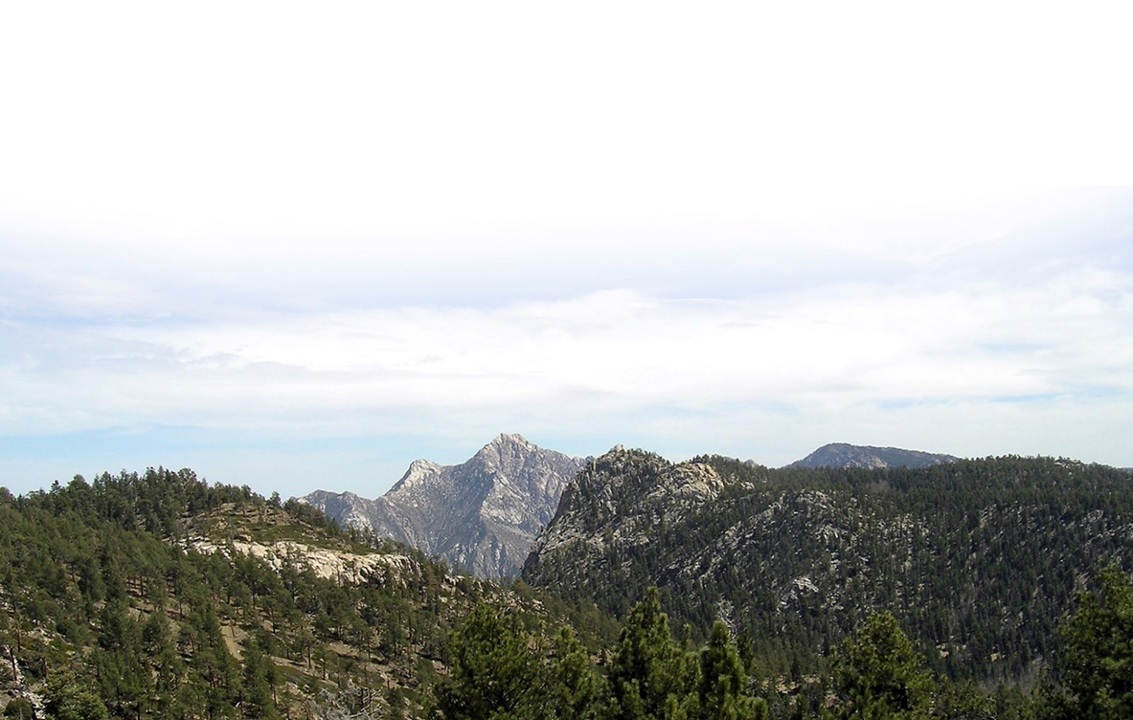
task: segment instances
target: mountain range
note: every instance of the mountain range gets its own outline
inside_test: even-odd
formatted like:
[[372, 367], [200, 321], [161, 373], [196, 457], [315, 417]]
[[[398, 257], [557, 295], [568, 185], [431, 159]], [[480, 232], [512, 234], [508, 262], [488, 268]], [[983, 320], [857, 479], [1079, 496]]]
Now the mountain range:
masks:
[[400, 480], [386, 494], [371, 500], [352, 493], [318, 490], [299, 500], [320, 510], [346, 527], [371, 530], [377, 534], [415, 547], [431, 556], [441, 557], [454, 566], [486, 579], [517, 576], [539, 531], [551, 520], [564, 488], [584, 465], [584, 460], [538, 447], [517, 434], [501, 434], [464, 463], [446, 466], [425, 460], [414, 461]]
[[[371, 500], [350, 492], [337, 492], [321, 489], [299, 499], [320, 510], [345, 527], [367, 530], [444, 559], [455, 567], [485, 578], [504, 578], [518, 576], [538, 534], [556, 513], [563, 491], [587, 461], [539, 447], [517, 434], [501, 434], [464, 463], [447, 466], [422, 459], [414, 461], [400, 480], [383, 496]], [[952, 456], [917, 451], [836, 443], [824, 446], [788, 467], [824, 468], [847, 468], [924, 467], [958, 459]]]
[[592, 461], [565, 491], [556, 516], [539, 537], [521, 575], [526, 582], [621, 617], [649, 586], [659, 586], [664, 605], [677, 619], [703, 631], [720, 617], [767, 663], [767, 674], [807, 672], [821, 665], [822, 658], [873, 611], [889, 610], [914, 634], [929, 664], [951, 676], [1013, 682], [1038, 673], [1055, 647], [1057, 625], [1086, 579], [1109, 563], [1133, 559], [1133, 486], [1123, 470], [1062, 459], [1009, 457], [939, 463], [921, 468], [772, 468], [710, 455], [675, 464], [653, 453], [618, 448]]
[[[1061, 458], [1007, 456], [906, 467], [767, 468], [750, 461], [705, 455], [678, 464], [646, 451], [617, 447], [598, 458], [566, 459], [577, 468], [523, 565], [522, 582], [499, 583], [455, 573], [423, 551], [340, 525], [308, 503], [264, 498], [243, 487], [205, 483], [189, 469], [99, 475], [18, 497], [0, 487], [0, 712], [6, 717], [108, 717], [319, 718], [436, 717], [437, 702], [459, 709], [458, 685], [471, 692], [497, 687], [469, 670], [496, 667], [513, 697], [543, 687], [560, 703], [572, 703], [586, 687], [592, 710], [610, 707], [631, 684], [616, 684], [643, 637], [673, 661], [667, 668], [743, 667], [753, 680], [734, 682], [766, 700], [771, 720], [830, 718], [829, 708], [858, 698], [844, 671], [849, 650], [900, 639], [910, 661], [934, 678], [929, 715], [943, 719], [1103, 717], [1097, 712], [1038, 713], [1074, 697], [1028, 692], [1067, 679], [1068, 638], [1083, 639], [1083, 611], [1118, 598], [1115, 622], [1129, 615], [1133, 553], [1133, 483], [1127, 471]], [[543, 523], [520, 516], [556, 455], [505, 434], [459, 466], [415, 462], [394, 494], [419, 523], [434, 509], [447, 507], [453, 528], [480, 523], [484, 535]], [[544, 694], [531, 712], [508, 717], [624, 717], [543, 708]], [[1128, 642], [1086, 647], [1111, 665], [1127, 655]], [[723, 665], [702, 662], [714, 656], [734, 658]]]

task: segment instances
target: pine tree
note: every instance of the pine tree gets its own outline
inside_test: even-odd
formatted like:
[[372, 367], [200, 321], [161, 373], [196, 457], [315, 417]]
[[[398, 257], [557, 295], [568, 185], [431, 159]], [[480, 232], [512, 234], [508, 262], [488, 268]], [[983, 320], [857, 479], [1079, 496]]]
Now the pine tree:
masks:
[[264, 653], [258, 640], [254, 638], [247, 643], [244, 652], [242, 685], [240, 693], [241, 713], [245, 718], [254, 719], [275, 720], [280, 717], [275, 702], [275, 688], [279, 681], [279, 672], [270, 658]]
[[1133, 717], [1133, 583], [1119, 568], [1109, 567], [1100, 574], [1100, 588], [1095, 592], [1083, 592], [1078, 608], [1061, 630], [1064, 644], [1060, 665], [1062, 682], [1067, 693], [1050, 698], [1045, 709], [1048, 716], [1056, 718], [1090, 718], [1100, 720], [1115, 720]]
[[731, 641], [727, 627], [722, 621], [717, 620], [714, 624], [707, 644], [699, 654], [698, 712], [697, 717], [701, 720], [766, 720], [768, 713], [767, 704], [763, 699], [751, 697], [747, 692], [747, 676], [735, 645]]
[[569, 627], [564, 627], [558, 632], [553, 645], [553, 658], [549, 670], [550, 703], [555, 718], [570, 718], [574, 720], [596, 720], [601, 717], [607, 695], [604, 679], [595, 670], [587, 652]]
[[687, 717], [691, 705], [695, 704], [695, 664], [689, 664], [685, 651], [672, 639], [667, 616], [661, 610], [658, 589], [651, 586], [640, 602], [631, 610], [623, 628], [610, 668], [609, 677], [612, 695], [610, 720], [680, 720]]
[[835, 717], [844, 720], [879, 720], [885, 718], [916, 720], [928, 717], [933, 685], [931, 677], [924, 667], [923, 660], [890, 612], [883, 612], [871, 616], [855, 636], [848, 639], [836, 661], [836, 680], [841, 706], [835, 711]]
[[48, 679], [44, 693], [45, 704], [49, 715], [55, 720], [109, 720], [110, 715], [105, 704], [94, 690], [80, 682], [70, 669], [54, 672]]
[[450, 676], [437, 688], [433, 716], [450, 720], [535, 720], [550, 717], [546, 671], [540, 660], [530, 649], [532, 640], [515, 614], [500, 611], [482, 602], [466, 619], [453, 636], [450, 647], [452, 658]]

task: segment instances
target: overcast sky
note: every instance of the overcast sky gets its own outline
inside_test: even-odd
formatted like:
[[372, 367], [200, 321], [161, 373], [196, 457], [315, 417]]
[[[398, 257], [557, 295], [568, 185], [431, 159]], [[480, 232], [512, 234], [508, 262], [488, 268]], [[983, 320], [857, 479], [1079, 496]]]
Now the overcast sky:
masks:
[[584, 3], [36, 3], [7, 4], [0, 14], [0, 484], [20, 493], [80, 474], [188, 466], [209, 479], [293, 496], [321, 488], [378, 496], [418, 457], [459, 463], [502, 431], [575, 455], [599, 454], [621, 442], [676, 459], [714, 452], [781, 466], [830, 441], [888, 445], [963, 455], [1044, 454], [1133, 467], [1133, 112], [1128, 93], [1133, 56], [1124, 4], [944, 3]]

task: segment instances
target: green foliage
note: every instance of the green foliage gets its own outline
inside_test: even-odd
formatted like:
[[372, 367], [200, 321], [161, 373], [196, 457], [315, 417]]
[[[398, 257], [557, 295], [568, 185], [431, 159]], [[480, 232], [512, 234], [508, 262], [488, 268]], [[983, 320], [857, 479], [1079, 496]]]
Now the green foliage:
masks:
[[479, 605], [455, 632], [450, 647], [452, 662], [449, 676], [437, 686], [432, 716], [439, 719], [578, 720], [766, 720], [767, 703], [749, 695], [747, 677], [737, 651], [722, 623], [717, 625], [707, 644], [697, 652], [673, 640], [666, 615], [661, 612], [657, 590], [653, 587], [634, 608], [623, 627], [604, 678], [570, 628], [562, 627], [551, 641], [539, 626], [526, 626], [516, 612], [502, 612], [486, 604]]
[[274, 720], [280, 717], [276, 705], [276, 693], [280, 680], [280, 675], [277, 667], [260, 647], [266, 643], [260, 638], [246, 644], [243, 661], [243, 673], [240, 700], [241, 713], [247, 718], [262, 718], [266, 720]]
[[497, 608], [481, 602], [454, 633], [449, 650], [452, 659], [449, 676], [436, 687], [432, 716], [449, 720], [550, 720], [562, 718], [599, 720], [607, 696], [604, 681], [596, 671], [585, 649], [569, 628], [562, 628], [550, 644], [539, 627], [528, 628], [518, 613]]
[[762, 720], [767, 717], [767, 702], [748, 694], [748, 681], [742, 661], [724, 623], [715, 623], [706, 646], [696, 652], [672, 639], [667, 616], [661, 609], [659, 591], [654, 587], [649, 589], [627, 617], [609, 669], [611, 696], [609, 716], [612, 720]]
[[545, 717], [546, 705], [544, 670], [539, 658], [529, 650], [531, 637], [515, 613], [504, 613], [481, 602], [455, 633], [450, 648], [452, 660], [449, 678], [436, 689], [436, 711], [447, 720], [495, 720]]
[[699, 658], [698, 707], [696, 717], [705, 720], [765, 720], [768, 713], [766, 702], [761, 698], [753, 698], [747, 694], [747, 678], [743, 663], [735, 646], [732, 642], [726, 625], [721, 621], [715, 621], [707, 645], [701, 650]]
[[[102, 474], [89, 483], [78, 475], [68, 484], [18, 497], [0, 492], [0, 645], [12, 648], [4, 663], [20, 667], [27, 683], [47, 696], [51, 717], [270, 718], [296, 712], [330, 683], [365, 688], [388, 682], [377, 675], [378, 667], [393, 669], [388, 693], [410, 712], [420, 707], [419, 683], [432, 683], [431, 675], [416, 672], [423, 652], [443, 659], [450, 620], [469, 607], [484, 585], [468, 578], [452, 584], [442, 567], [415, 551], [383, 542], [367, 547], [368, 537], [345, 532], [306, 505], [268, 501], [245, 488], [205, 484], [191, 470], [171, 471], [159, 468], [141, 473]], [[397, 553], [396, 567], [364, 584], [348, 585], [317, 577], [299, 560], [274, 568], [264, 560], [235, 552], [231, 543], [238, 537], [242, 540], [281, 538], [344, 551]], [[193, 548], [204, 537], [227, 552], [201, 552]], [[411, 693], [397, 694], [403, 683]]]
[[1059, 666], [1064, 693], [1051, 693], [1045, 709], [1047, 716], [1055, 718], [1090, 718], [1100, 720], [1117, 720], [1133, 717], [1133, 584], [1124, 572], [1112, 566], [1100, 573], [1098, 588], [1092, 592], [1082, 592], [1077, 609], [1061, 629], [1064, 645]]
[[1016, 700], [1011, 707], [1007, 707], [1008, 698], [988, 695], [971, 682], [944, 682], [938, 688], [934, 700], [933, 709], [935, 717], [959, 720], [1002, 720], [1017, 716], [1025, 703], [1021, 698]]
[[21, 697], [11, 700], [5, 708], [4, 713], [4, 718], [11, 718], [14, 720], [34, 720], [34, 709], [31, 703], [26, 699]]
[[647, 590], [645, 596], [631, 611], [625, 622], [609, 671], [613, 702], [611, 720], [673, 720], [687, 717], [691, 691], [695, 684], [695, 665], [691, 663], [685, 652], [672, 638], [666, 613], [662, 613], [658, 591], [655, 587]]
[[[571, 502], [595, 508], [593, 527], [604, 543], [573, 548], [568, 597], [551, 599], [538, 587], [504, 588], [452, 575], [420, 554], [341, 529], [305, 505], [266, 500], [245, 488], [207, 485], [188, 470], [108, 474], [16, 498], [0, 491], [0, 637], [29, 684], [47, 699], [49, 718], [301, 718], [315, 697], [333, 714], [418, 716], [431, 697], [435, 718], [694, 720], [837, 717], [1031, 720], [1028, 697], [1012, 683], [1054, 653], [1056, 619], [1069, 607], [1076, 576], [1098, 556], [1133, 559], [1133, 489], [1106, 468], [1046, 459], [1003, 458], [911, 471], [781, 471], [704, 457], [725, 482], [710, 503], [656, 504], [658, 484], [673, 467], [657, 456], [626, 454], [594, 464]], [[1060, 664], [1040, 710], [1047, 719], [1133, 717], [1133, 592], [1126, 574], [1111, 568], [1065, 625]], [[319, 578], [298, 561], [276, 567], [233, 550], [248, 539], [301, 541], [323, 548], [396, 552], [409, 570], [384, 572], [357, 586]], [[621, 545], [633, 523], [649, 532], [649, 542]], [[553, 584], [557, 569], [542, 565], [530, 577]], [[978, 689], [989, 678], [1008, 683], [992, 696]], [[194, 550], [202, 535], [228, 554]], [[685, 624], [680, 641], [670, 632], [670, 616]], [[819, 649], [840, 646], [835, 666]], [[602, 483], [623, 473], [621, 490]], [[727, 607], [728, 627], [714, 620]], [[625, 618], [621, 628], [604, 610]]]
[[552, 717], [582, 720], [598, 720], [602, 717], [608, 695], [608, 687], [604, 677], [596, 671], [586, 650], [570, 627], [562, 627], [555, 638], [552, 647], [552, 658], [549, 669], [550, 696], [548, 702]]
[[108, 709], [99, 696], [93, 689], [79, 681], [71, 671], [61, 671], [51, 674], [44, 691], [45, 707], [52, 720], [109, 720], [110, 716]]
[[834, 716], [841, 719], [879, 720], [885, 718], [919, 719], [928, 718], [934, 685], [921, 657], [890, 613], [879, 613], [869, 618], [862, 629], [845, 643], [836, 660], [836, 682], [839, 704]]
[[[1034, 681], [1058, 644], [1058, 620], [1072, 603], [1080, 570], [1094, 565], [1097, 557], [1113, 557], [1133, 570], [1133, 487], [1126, 472], [1062, 459], [1007, 457], [967, 460], [920, 469], [772, 469], [707, 455], [676, 466], [648, 453], [625, 451], [600, 459], [584, 471], [564, 500], [555, 523], [570, 523], [562, 541], [527, 563], [525, 581], [625, 619], [632, 603], [649, 585], [658, 585], [663, 606], [676, 622], [692, 624], [696, 638], [706, 637], [721, 605], [732, 607], [731, 621], [745, 663], [761, 675], [786, 677], [802, 693], [801, 677], [830, 674], [824, 649], [837, 646], [872, 613], [888, 610], [899, 620], [933, 672], [955, 681], [971, 680], [984, 685]], [[707, 475], [706, 466], [714, 473], [714, 492], [704, 498], [666, 488], [680, 488], [683, 475]]]

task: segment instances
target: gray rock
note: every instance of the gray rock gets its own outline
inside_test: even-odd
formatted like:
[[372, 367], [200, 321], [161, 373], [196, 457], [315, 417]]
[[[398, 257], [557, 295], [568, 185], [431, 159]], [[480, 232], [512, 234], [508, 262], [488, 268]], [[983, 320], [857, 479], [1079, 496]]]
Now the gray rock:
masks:
[[367, 529], [447, 560], [452, 565], [486, 579], [517, 576], [538, 532], [552, 519], [564, 488], [586, 461], [538, 447], [518, 435], [502, 434], [461, 465], [444, 466], [421, 459], [412, 463], [400, 481], [383, 496], [372, 500], [350, 493], [336, 493], [320, 490], [299, 499], [321, 510], [345, 526]]

